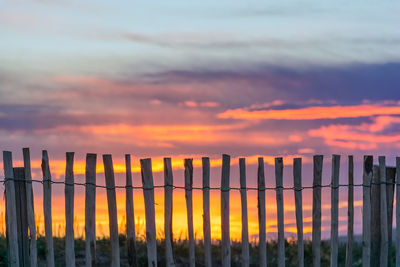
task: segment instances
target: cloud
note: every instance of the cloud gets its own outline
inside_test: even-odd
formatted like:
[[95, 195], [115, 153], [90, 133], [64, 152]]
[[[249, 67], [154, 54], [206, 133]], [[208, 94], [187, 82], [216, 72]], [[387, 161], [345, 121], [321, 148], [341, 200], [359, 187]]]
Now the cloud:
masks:
[[[335, 124], [327, 126], [323, 126], [317, 129], [313, 129], [308, 132], [311, 137], [316, 137], [323, 138], [326, 144], [330, 146], [346, 148], [350, 149], [371, 150], [375, 149], [379, 147], [379, 149], [400, 147], [397, 143], [400, 143], [400, 117], [388, 116], [378, 116], [380, 117], [373, 118], [371, 123], [363, 123], [358, 125]], [[395, 131], [384, 132], [392, 127], [396, 127]]]
[[222, 113], [218, 114], [219, 118], [227, 119], [258, 120], [309, 120], [328, 119], [351, 118], [367, 117], [379, 115], [400, 115], [400, 105], [392, 106], [384, 106], [377, 104], [375, 105], [364, 105], [342, 106], [339, 105], [335, 106], [316, 106], [294, 109], [279, 109], [257, 110], [251, 110], [247, 108], [244, 108], [228, 110]]

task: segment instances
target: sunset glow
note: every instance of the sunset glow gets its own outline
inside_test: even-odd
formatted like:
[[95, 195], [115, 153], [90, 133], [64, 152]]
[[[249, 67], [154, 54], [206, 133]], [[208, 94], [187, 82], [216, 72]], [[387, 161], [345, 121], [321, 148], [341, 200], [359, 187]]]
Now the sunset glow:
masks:
[[[65, 176], [65, 152], [75, 152], [74, 173], [76, 183], [85, 183], [86, 153], [97, 153], [97, 185], [105, 186], [102, 154], [112, 154], [116, 186], [125, 186], [125, 154], [132, 155], [132, 169], [136, 231], [139, 238], [145, 237], [145, 218], [140, 159], [151, 158], [155, 185], [164, 186], [164, 157], [171, 158], [175, 186], [184, 186], [184, 159], [193, 158], [194, 173], [193, 186], [202, 188], [202, 157], [210, 157], [211, 187], [221, 187], [221, 154], [231, 155], [230, 198], [230, 223], [231, 239], [241, 239], [241, 203], [239, 189], [239, 158], [246, 158], [248, 194], [249, 229], [250, 242], [258, 240], [257, 183], [257, 165], [259, 156], [265, 160], [266, 187], [275, 187], [275, 157], [284, 157], [283, 186], [293, 188], [293, 158], [302, 157], [302, 185], [311, 186], [313, 181], [313, 154], [324, 155], [322, 184], [329, 185], [331, 181], [332, 154], [341, 154], [340, 184], [348, 183], [348, 155], [354, 155], [354, 182], [361, 185], [363, 155], [373, 155], [375, 165], [379, 155], [385, 155], [388, 166], [394, 166], [396, 156], [400, 155], [400, 35], [398, 28], [400, 3], [370, 3], [361, 5], [354, 2], [280, 1], [275, 3], [228, 1], [182, 1], [114, 3], [101, 1], [29, 1], [20, 5], [8, 0], [0, 0], [0, 146], [2, 151], [12, 151], [14, 168], [23, 166], [22, 147], [30, 147], [33, 179], [42, 180], [41, 161], [42, 150], [48, 150], [52, 180], [63, 183]], [[186, 201], [183, 189], [176, 188], [173, 195], [173, 233], [175, 239], [187, 239]], [[64, 236], [65, 231], [64, 184], [53, 184], [52, 201], [53, 228], [56, 235]], [[96, 192], [96, 236], [109, 236], [106, 190], [98, 188]], [[284, 190], [284, 210], [285, 238], [296, 238], [296, 226], [293, 190]], [[221, 239], [221, 191], [213, 189], [211, 193], [211, 236], [214, 241]], [[84, 235], [85, 188], [79, 184], [75, 188], [75, 237]], [[277, 225], [276, 195], [274, 190], [267, 190], [267, 238], [276, 239]], [[194, 228], [197, 241], [203, 238], [203, 217], [202, 191], [197, 189], [193, 192]], [[330, 238], [330, 188], [322, 188], [322, 238]], [[164, 228], [164, 190], [158, 187], [155, 191], [157, 237], [162, 240]], [[306, 238], [311, 238], [312, 188], [303, 191], [304, 232]], [[43, 184], [34, 182], [35, 211], [39, 232], [43, 235]], [[339, 235], [345, 234], [347, 227], [347, 186], [339, 189]], [[117, 203], [119, 231], [125, 234], [125, 188], [117, 188]], [[355, 189], [355, 234], [361, 234], [362, 200], [362, 187]], [[0, 232], [5, 230], [4, 184], [0, 184]], [[4, 179], [3, 158], [0, 154], [0, 179]]]

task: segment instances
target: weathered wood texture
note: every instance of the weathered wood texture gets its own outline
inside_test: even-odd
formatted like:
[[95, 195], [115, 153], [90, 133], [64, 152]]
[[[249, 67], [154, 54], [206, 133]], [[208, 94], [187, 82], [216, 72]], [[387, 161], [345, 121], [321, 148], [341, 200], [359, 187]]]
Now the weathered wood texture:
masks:
[[16, 195], [15, 203], [17, 210], [17, 216], [18, 238], [18, 248], [19, 262], [20, 266], [30, 266], [29, 255], [29, 250], [28, 229], [27, 218], [26, 199], [25, 180], [24, 167], [18, 167], [13, 169], [15, 182], [14, 181], [15, 187], [15, 197]]
[[24, 169], [25, 173], [26, 189], [27, 216], [28, 221], [29, 233], [29, 243], [30, 249], [29, 247], [30, 267], [37, 267], [37, 248], [36, 231], [36, 227], [34, 209], [34, 198], [32, 184], [31, 167], [30, 156], [30, 152], [29, 148], [23, 148]]
[[249, 251], [249, 247], [248, 224], [247, 202], [246, 179], [246, 167], [245, 158], [239, 158], [240, 183], [241, 206], [242, 222], [242, 231], [241, 235], [242, 253], [241, 252], [242, 260], [241, 258], [243, 267], [248, 267], [250, 264]]
[[95, 226], [96, 194], [96, 166], [97, 156], [96, 154], [88, 153], [86, 156], [86, 163], [85, 178], [86, 182], [85, 191], [85, 251], [86, 267], [92, 267], [96, 266], [96, 237]]
[[351, 156], [348, 156], [348, 185], [349, 183], [348, 190], [348, 209], [347, 232], [346, 255], [345, 267], [349, 267], [353, 266], [353, 254], [354, 232], [354, 167], [353, 156], [349, 155]]
[[304, 267], [304, 252], [303, 229], [303, 222], [302, 199], [302, 158], [295, 158], [293, 161], [293, 170], [294, 184], [295, 206], [296, 220], [297, 234], [298, 260], [297, 265], [300, 267]]
[[330, 267], [337, 267], [338, 263], [338, 216], [339, 194], [339, 179], [340, 159], [340, 155], [332, 155], [332, 165], [331, 188], [331, 254]]
[[67, 267], [74, 267], [75, 265], [74, 235], [74, 174], [73, 170], [74, 158], [74, 152], [66, 152], [66, 161], [65, 184], [65, 219], [66, 223], [65, 227], [66, 231], [65, 236], [65, 262]]
[[363, 162], [363, 201], [362, 224], [362, 266], [369, 267], [371, 262], [371, 183], [373, 175], [373, 157], [369, 155], [364, 157]]
[[202, 172], [203, 194], [203, 224], [204, 246], [204, 258], [206, 267], [212, 267], [211, 244], [211, 238], [210, 215], [210, 192], [209, 194], [210, 188], [210, 161], [208, 157], [202, 157]]
[[396, 227], [396, 255], [396, 267], [400, 267], [400, 218], [400, 157], [396, 157]]
[[144, 201], [145, 205], [146, 233], [147, 255], [148, 261], [148, 266], [155, 267], [157, 266], [157, 257], [156, 234], [155, 220], [154, 193], [154, 188], [151, 159], [150, 158], [146, 159], [140, 159], [141, 167], [141, 172], [143, 188]]
[[320, 267], [321, 261], [321, 187], [322, 177], [323, 155], [315, 155], [313, 158], [313, 196], [312, 219], [312, 243], [313, 265], [315, 267]]
[[266, 219], [265, 196], [265, 184], [264, 165], [264, 161], [262, 157], [259, 157], [258, 160], [258, 197], [258, 209], [259, 231], [259, 266], [263, 267], [267, 266], [267, 254], [266, 233]]
[[388, 226], [387, 209], [386, 186], [386, 162], [384, 156], [379, 156], [379, 163], [380, 185], [380, 209], [381, 223], [380, 227], [381, 231], [381, 236], [380, 259], [380, 265], [378, 266], [384, 267], [388, 266]]
[[130, 154], [125, 154], [126, 177], [126, 226], [127, 244], [128, 262], [129, 266], [134, 267], [132, 266], [137, 266], [136, 239], [135, 234], [135, 222], [133, 196], [133, 189], [131, 165], [131, 158]]
[[278, 253], [277, 251], [278, 259], [278, 267], [285, 267], [285, 249], [284, 226], [284, 212], [283, 189], [283, 158], [275, 158], [275, 168], [276, 188], [276, 192], [277, 214], [278, 237]]
[[189, 265], [190, 267], [194, 267], [195, 265], [195, 245], [193, 225], [193, 207], [192, 198], [193, 176], [193, 159], [185, 159], [184, 161], [185, 173], [185, 195], [187, 211], [188, 236], [189, 242]]
[[165, 185], [164, 194], [164, 228], [165, 240], [166, 266], [175, 266], [175, 263], [173, 254], [173, 250], [172, 243], [173, 245], [172, 226], [173, 202], [173, 175], [172, 171], [171, 158], [164, 158], [164, 187]]
[[51, 198], [52, 190], [51, 175], [50, 171], [48, 154], [46, 150], [43, 150], [42, 153], [42, 164], [41, 164], [43, 176], [43, 202], [44, 220], [45, 228], [46, 250], [46, 262], [48, 267], [55, 267], [54, 256], [54, 249], [52, 229], [52, 213]]
[[380, 211], [380, 179], [379, 166], [375, 165], [373, 167], [373, 173], [371, 185], [371, 229], [370, 227], [371, 235], [371, 266], [379, 266], [380, 262], [380, 247], [381, 237], [380, 226], [381, 222]]
[[7, 235], [8, 257], [8, 261], [10, 266], [20, 266], [18, 250], [18, 240], [17, 217], [17, 211], [15, 201], [16, 196], [15, 191], [14, 175], [13, 170], [12, 153], [9, 151], [3, 151], [3, 164], [5, 179], [6, 179], [5, 186], [6, 210], [6, 223]]
[[108, 154], [103, 155], [103, 160], [105, 175], [105, 179], [107, 190], [106, 188], [107, 194], [108, 209], [109, 225], [110, 235], [111, 251], [111, 267], [119, 267], [120, 265], [119, 239], [118, 230], [117, 207], [116, 202], [115, 181], [114, 174], [113, 164], [112, 160], [112, 156]]
[[393, 211], [394, 191], [395, 187], [394, 185], [395, 181], [396, 169], [395, 167], [386, 167], [386, 178], [387, 186], [386, 184], [387, 209], [388, 231], [388, 266], [391, 266], [392, 258], [392, 252], [391, 254], [392, 246], [392, 242], [393, 220]]
[[227, 267], [231, 265], [231, 256], [230, 239], [229, 208], [230, 210], [229, 201], [229, 197], [230, 175], [230, 156], [223, 153], [222, 159], [222, 163], [221, 186], [221, 228], [222, 238], [221, 242], [222, 248], [222, 266]]

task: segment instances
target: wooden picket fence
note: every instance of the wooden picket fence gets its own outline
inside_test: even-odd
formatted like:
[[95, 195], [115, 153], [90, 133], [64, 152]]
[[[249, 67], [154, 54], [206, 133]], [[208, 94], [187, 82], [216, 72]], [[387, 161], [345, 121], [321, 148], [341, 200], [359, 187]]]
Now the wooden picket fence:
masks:
[[[354, 184], [354, 173], [353, 156], [348, 156], [348, 184], [339, 185], [340, 155], [332, 155], [331, 183], [327, 186], [322, 184], [323, 155], [313, 156], [313, 185], [308, 187], [302, 186], [302, 158], [293, 159], [293, 172], [294, 186], [290, 188], [283, 188], [283, 158], [275, 158], [275, 171], [276, 187], [266, 189], [263, 158], [258, 158], [258, 188], [248, 188], [246, 184], [246, 167], [244, 158], [239, 158], [240, 188], [230, 188], [230, 155], [222, 155], [222, 166], [221, 185], [218, 189], [221, 194], [221, 243], [222, 249], [221, 260], [222, 266], [231, 266], [229, 211], [229, 202], [230, 190], [236, 189], [240, 190], [242, 208], [242, 266], [250, 266], [247, 206], [247, 190], [255, 189], [258, 193], [259, 245], [259, 266], [267, 266], [265, 192], [269, 189], [276, 191], [278, 237], [277, 244], [277, 263], [279, 267], [285, 267], [284, 210], [283, 190], [288, 189], [294, 191], [297, 233], [298, 259], [298, 266], [304, 266], [303, 216], [302, 207], [302, 189], [309, 188], [313, 190], [312, 219], [312, 257], [313, 266], [320, 267], [321, 259], [321, 187], [331, 187], [331, 218], [330, 265], [334, 267], [338, 265], [338, 226], [339, 186], [348, 186], [348, 215], [346, 257], [346, 266], [352, 266], [354, 214], [354, 186], [363, 187], [362, 223], [362, 266], [387, 266], [392, 237], [394, 191], [396, 187], [396, 225], [400, 225], [400, 157], [396, 158], [396, 167], [387, 167], [384, 156], [379, 157], [379, 165], [373, 166], [373, 156], [363, 156], [363, 184]], [[66, 152], [66, 169], [64, 182], [53, 181], [51, 176], [48, 153], [44, 150], [42, 154], [42, 166], [43, 180], [32, 180], [29, 148], [23, 148], [24, 167], [13, 168], [12, 153], [8, 151], [3, 151], [6, 200], [6, 226], [9, 266], [37, 266], [37, 251], [35, 217], [34, 212], [32, 182], [37, 181], [43, 183], [43, 204], [46, 246], [46, 266], [55, 266], [53, 241], [51, 204], [52, 184], [60, 183], [65, 185], [65, 266], [75, 266], [74, 237], [74, 185], [85, 185], [85, 250], [86, 266], [96, 266], [95, 205], [96, 187], [106, 188], [108, 205], [111, 251], [111, 266], [120, 266], [119, 236], [117, 223], [116, 188], [124, 188], [126, 192], [126, 215], [128, 258], [129, 266], [137, 266], [133, 198], [133, 192], [130, 155], [126, 155], [126, 186], [115, 186], [112, 155], [103, 155], [106, 186], [96, 185], [96, 154], [86, 154], [86, 183], [75, 183], [73, 174], [74, 152]], [[143, 192], [145, 205], [146, 239], [148, 266], [157, 266], [157, 257], [154, 197], [154, 188], [151, 159], [140, 159]], [[173, 189], [180, 187], [173, 185], [171, 158], [164, 158], [164, 187], [165, 200], [165, 218], [164, 225], [166, 266], [175, 266], [172, 245], [172, 227]], [[211, 267], [210, 194], [210, 185], [210, 160], [206, 156], [202, 160], [202, 176], [203, 186], [199, 189], [203, 191], [203, 214], [204, 258], [205, 266]], [[189, 246], [189, 266], [195, 266], [195, 241], [193, 228], [192, 192], [193, 188], [193, 159], [184, 159], [185, 191]], [[400, 266], [400, 227], [396, 227], [396, 266]]]

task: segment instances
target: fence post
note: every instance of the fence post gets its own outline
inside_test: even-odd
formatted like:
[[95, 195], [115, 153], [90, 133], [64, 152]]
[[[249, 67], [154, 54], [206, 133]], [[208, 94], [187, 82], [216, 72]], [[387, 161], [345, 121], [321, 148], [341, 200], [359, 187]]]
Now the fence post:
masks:
[[129, 266], [137, 266], [136, 244], [135, 237], [135, 228], [134, 213], [133, 192], [133, 188], [131, 166], [131, 158], [130, 154], [125, 154], [126, 176], [126, 224], [127, 244], [128, 262]]
[[387, 183], [386, 188], [387, 194], [386, 192], [387, 200], [387, 208], [388, 216], [387, 214], [388, 226], [388, 266], [391, 266], [391, 261], [392, 257], [391, 253], [392, 247], [392, 241], [393, 219], [393, 212], [394, 190], [394, 185], [395, 181], [396, 169], [395, 167], [386, 167], [386, 181]]
[[266, 220], [265, 197], [265, 186], [264, 165], [264, 161], [262, 157], [259, 157], [258, 160], [258, 209], [259, 231], [259, 266], [263, 267], [267, 267], [267, 256], [266, 235]]
[[103, 159], [106, 185], [107, 189], [108, 214], [109, 220], [110, 240], [112, 253], [111, 262], [111, 266], [116, 267], [120, 267], [119, 242], [118, 228], [117, 211], [116, 199], [115, 186], [115, 182], [113, 166], [112, 157], [109, 153], [105, 155], [103, 155]]
[[66, 222], [65, 243], [65, 258], [67, 267], [74, 267], [75, 265], [74, 237], [74, 230], [73, 226], [74, 218], [74, 174], [73, 170], [74, 158], [74, 152], [66, 152], [66, 161], [65, 184], [65, 218]]
[[313, 158], [313, 197], [312, 220], [312, 241], [313, 263], [313, 267], [320, 267], [321, 261], [321, 249], [320, 251], [321, 243], [321, 187], [322, 177], [323, 155], [315, 155]]
[[332, 155], [332, 166], [331, 189], [331, 256], [330, 267], [337, 267], [338, 261], [338, 215], [339, 193], [339, 179], [340, 159], [340, 155]]
[[369, 267], [371, 260], [371, 182], [373, 175], [373, 157], [369, 155], [370, 156], [364, 156], [363, 163], [363, 201], [362, 224], [362, 267]]
[[396, 267], [400, 267], [400, 157], [396, 157], [396, 239], [395, 237], [396, 243]]
[[16, 167], [12, 169], [14, 174], [15, 196], [16, 196], [15, 201], [16, 210], [17, 216], [18, 238], [18, 243], [19, 251], [18, 253], [20, 266], [28, 266], [30, 262], [29, 261], [29, 250], [28, 232], [26, 203], [26, 194], [25, 185], [24, 168], [22, 167]]
[[157, 267], [157, 252], [156, 239], [155, 218], [154, 195], [154, 189], [152, 169], [151, 159], [150, 158], [146, 159], [140, 159], [141, 167], [141, 173], [142, 179], [145, 208], [146, 232], [147, 254], [148, 262], [148, 266]]
[[24, 165], [26, 185], [26, 191], [27, 213], [28, 224], [30, 236], [30, 249], [29, 253], [30, 257], [30, 267], [37, 267], [37, 250], [36, 229], [34, 209], [34, 203], [33, 198], [34, 200], [32, 185], [31, 169], [30, 158], [30, 153], [29, 148], [23, 148], [23, 153]]
[[386, 164], [384, 156], [379, 156], [379, 163], [380, 185], [380, 211], [381, 223], [380, 227], [381, 231], [381, 236], [380, 259], [380, 265], [378, 266], [384, 267], [388, 265], [388, 235], [387, 210], [386, 187]]
[[278, 237], [278, 267], [285, 267], [285, 249], [284, 226], [284, 214], [283, 191], [283, 160], [280, 156], [280, 158], [275, 158], [275, 169], [276, 187], [277, 215]]
[[192, 196], [193, 174], [193, 159], [185, 159], [184, 161], [185, 173], [184, 171], [185, 181], [185, 195], [187, 211], [188, 234], [189, 244], [189, 265], [192, 267], [196, 266], [195, 265], [195, 245], [193, 227], [193, 211]]
[[298, 267], [304, 267], [304, 254], [303, 231], [303, 223], [302, 200], [302, 158], [295, 158], [293, 161], [293, 165], [294, 187], [295, 202], [296, 218], [297, 234], [298, 256]]
[[248, 267], [250, 263], [249, 256], [248, 226], [247, 203], [247, 193], [246, 188], [247, 190], [246, 179], [246, 169], [245, 158], [239, 158], [240, 180], [240, 189], [241, 201], [242, 223], [242, 236], [241, 234], [242, 240], [242, 266], [244, 267]]
[[202, 157], [202, 163], [203, 197], [203, 227], [204, 243], [205, 265], [207, 267], [212, 267], [211, 248], [211, 241], [210, 218], [210, 197], [209, 193], [210, 183], [210, 161], [208, 157]]
[[379, 185], [380, 181], [379, 166], [375, 165], [373, 167], [373, 173], [371, 187], [371, 227], [370, 232], [371, 230], [371, 266], [378, 266], [380, 263], [380, 247], [381, 237], [380, 226], [381, 222], [380, 213], [380, 187]]
[[222, 253], [222, 266], [227, 267], [231, 265], [231, 259], [230, 236], [229, 212], [230, 208], [229, 194], [230, 178], [230, 156], [223, 153], [222, 158], [222, 163], [221, 186], [221, 231], [222, 237], [221, 235]]
[[165, 203], [164, 201], [165, 206], [164, 211], [164, 226], [166, 250], [166, 266], [175, 266], [172, 244], [173, 239], [172, 230], [173, 203], [173, 175], [171, 163], [171, 158], [164, 158], [164, 195]]
[[54, 256], [54, 247], [53, 243], [52, 224], [52, 218], [51, 195], [51, 175], [50, 171], [49, 164], [48, 154], [46, 150], [42, 150], [42, 163], [41, 168], [42, 166], [43, 180], [43, 200], [44, 220], [45, 228], [46, 250], [46, 262], [48, 267], [55, 267]]
[[89, 153], [86, 156], [86, 164], [85, 177], [86, 181], [85, 200], [85, 249], [86, 267], [92, 267], [96, 265], [96, 239], [95, 226], [96, 192], [96, 167], [97, 155]]
[[3, 151], [3, 163], [5, 179], [5, 186], [6, 208], [6, 229], [8, 242], [7, 246], [8, 250], [8, 259], [10, 266], [15, 267], [13, 266], [19, 267], [20, 265], [19, 261], [18, 244], [17, 221], [17, 212], [15, 202], [16, 197], [15, 192], [15, 188], [13, 168], [12, 157], [12, 153], [9, 151]]
[[347, 267], [351, 267], [353, 264], [353, 253], [354, 231], [354, 169], [353, 156], [351, 155], [349, 156], [348, 157], [348, 185], [349, 183], [348, 190], [348, 213], [347, 232], [346, 255], [346, 261], [345, 266]]

